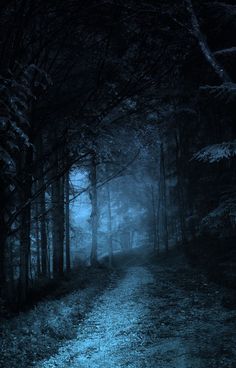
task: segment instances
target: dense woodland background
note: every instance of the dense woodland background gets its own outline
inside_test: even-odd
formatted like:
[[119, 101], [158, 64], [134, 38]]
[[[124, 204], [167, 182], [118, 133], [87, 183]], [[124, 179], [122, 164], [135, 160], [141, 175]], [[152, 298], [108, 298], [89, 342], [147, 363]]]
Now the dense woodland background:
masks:
[[[192, 261], [205, 267], [211, 275], [231, 287], [235, 287], [236, 263], [235, 236], [236, 200], [235, 186], [236, 182], [236, 104], [236, 44], [236, 7], [233, 1], [198, 1], [72, 0], [63, 1], [23, 0], [1, 0], [0, 9], [0, 263], [1, 305], [4, 310], [10, 306], [22, 306], [32, 295], [32, 290], [45, 287], [48, 283], [67, 275], [74, 267], [79, 273], [81, 260], [95, 266], [99, 258], [108, 254], [111, 267], [114, 252], [136, 246], [151, 247], [156, 253], [181, 246]], [[79, 216], [82, 207], [89, 210], [89, 217], [83, 222]], [[78, 201], [82, 198], [86, 202], [84, 206]]]

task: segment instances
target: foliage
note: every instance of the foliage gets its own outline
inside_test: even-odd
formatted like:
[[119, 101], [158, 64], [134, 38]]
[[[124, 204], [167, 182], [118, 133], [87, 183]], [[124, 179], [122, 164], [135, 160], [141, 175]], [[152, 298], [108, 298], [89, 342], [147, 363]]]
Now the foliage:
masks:
[[36, 98], [34, 94], [34, 88], [40, 86], [45, 89], [46, 85], [42, 78], [47, 78], [46, 74], [33, 64], [23, 68], [18, 78], [11, 74], [10, 78], [5, 78], [1, 77], [0, 82], [0, 109], [1, 113], [0, 120], [0, 159], [2, 168], [11, 176], [15, 171], [16, 162], [15, 162], [18, 152], [31, 145], [28, 133], [30, 125], [30, 112], [32, 101]]
[[232, 197], [230, 197], [224, 200], [219, 204], [217, 208], [216, 208], [210, 212], [202, 219], [201, 223], [200, 230], [208, 229], [213, 232], [217, 232], [220, 228], [222, 233], [224, 230], [228, 232], [228, 226], [235, 227], [236, 223], [236, 196]]
[[218, 162], [225, 159], [230, 159], [236, 156], [236, 140], [234, 140], [235, 141], [221, 143], [219, 144], [210, 145], [202, 149], [195, 154], [193, 158], [198, 161], [209, 163], [213, 163]]

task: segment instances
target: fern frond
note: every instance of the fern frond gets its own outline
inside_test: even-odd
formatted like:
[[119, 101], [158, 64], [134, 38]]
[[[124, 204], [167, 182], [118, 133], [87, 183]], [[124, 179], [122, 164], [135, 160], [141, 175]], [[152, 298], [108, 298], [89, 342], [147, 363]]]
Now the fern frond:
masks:
[[199, 161], [207, 163], [213, 163], [218, 162], [225, 159], [230, 159], [236, 156], [236, 140], [235, 140], [231, 142], [225, 142], [218, 144], [210, 145], [202, 149], [196, 153], [193, 157], [193, 159]]

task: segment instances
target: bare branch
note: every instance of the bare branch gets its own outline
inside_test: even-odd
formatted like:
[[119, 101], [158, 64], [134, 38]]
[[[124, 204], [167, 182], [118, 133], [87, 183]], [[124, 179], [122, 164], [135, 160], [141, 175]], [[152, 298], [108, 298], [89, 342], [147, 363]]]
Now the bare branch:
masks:
[[211, 67], [218, 76], [223, 83], [228, 83], [232, 82], [230, 77], [223, 67], [220, 64], [216, 59], [213, 52], [210, 49], [206, 40], [200, 28], [199, 22], [193, 7], [192, 1], [190, 0], [186, 0], [187, 8], [191, 18], [192, 28], [193, 35], [194, 35], [197, 40], [201, 50], [205, 58], [210, 65]]

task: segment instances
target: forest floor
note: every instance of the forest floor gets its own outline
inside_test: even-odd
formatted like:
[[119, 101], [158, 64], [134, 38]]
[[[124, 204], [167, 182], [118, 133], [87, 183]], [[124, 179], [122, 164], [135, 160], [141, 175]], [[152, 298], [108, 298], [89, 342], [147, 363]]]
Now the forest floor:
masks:
[[[24, 325], [23, 318], [28, 322], [29, 314], [36, 319], [27, 334], [34, 338], [32, 344], [20, 346], [21, 355], [29, 355], [31, 359], [23, 361], [13, 353], [8, 345], [4, 346], [7, 362], [1, 359], [2, 367], [68, 368], [111, 368], [116, 367], [145, 368], [236, 368], [236, 311], [229, 302], [232, 292], [209, 281], [198, 269], [188, 266], [183, 255], [174, 252], [168, 258], [162, 257], [156, 262], [151, 261], [149, 256], [133, 254], [128, 256], [122, 256], [117, 264], [124, 264], [109, 276], [109, 284], [94, 300], [88, 313], [81, 313], [85, 317], [76, 319], [76, 306], [80, 298], [80, 305], [85, 305], [82, 295], [87, 291], [76, 292], [62, 298], [53, 315], [51, 311], [53, 302], [48, 302], [40, 308], [45, 308], [44, 323], [49, 328], [45, 330], [45, 336], [38, 334], [36, 326], [41, 324], [42, 315], [35, 310], [27, 313], [21, 320], [21, 329]], [[44, 346], [44, 358], [42, 353], [35, 354], [37, 344]], [[57, 349], [53, 349], [48, 335], [53, 336]], [[16, 333], [13, 339], [20, 340]], [[73, 329], [73, 338], [70, 337]], [[7, 331], [5, 337], [7, 341]]]

